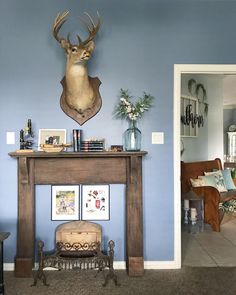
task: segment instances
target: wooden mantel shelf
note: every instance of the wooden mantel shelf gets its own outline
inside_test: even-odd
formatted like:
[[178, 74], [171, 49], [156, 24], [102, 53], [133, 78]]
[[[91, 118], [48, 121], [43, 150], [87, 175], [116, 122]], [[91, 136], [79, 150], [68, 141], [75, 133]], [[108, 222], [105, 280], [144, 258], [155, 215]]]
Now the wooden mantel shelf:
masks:
[[45, 152], [35, 151], [33, 152], [10, 152], [9, 155], [16, 158], [22, 157], [39, 158], [67, 158], [88, 157], [107, 157], [105, 156], [114, 157], [130, 157], [131, 155], [142, 156], [146, 155], [147, 153], [146, 151], [130, 152], [114, 152], [110, 151], [98, 152], [54, 152]]
[[[142, 157], [146, 155], [146, 151], [139, 152], [63, 152], [57, 153], [35, 152], [10, 152], [9, 156], [16, 158], [18, 162], [18, 218], [17, 241], [17, 252], [15, 264], [15, 275], [18, 277], [28, 277], [32, 275], [32, 270], [34, 262], [35, 240], [35, 185], [40, 184], [126, 184], [126, 256], [128, 272], [130, 276], [142, 276], [144, 271], [143, 246], [143, 223], [142, 192]], [[51, 233], [53, 238], [55, 233]]]

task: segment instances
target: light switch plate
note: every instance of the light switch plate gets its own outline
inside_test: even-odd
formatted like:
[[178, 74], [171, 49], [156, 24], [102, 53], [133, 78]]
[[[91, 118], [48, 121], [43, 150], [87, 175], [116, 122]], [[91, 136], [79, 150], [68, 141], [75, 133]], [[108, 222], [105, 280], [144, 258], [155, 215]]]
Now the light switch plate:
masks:
[[7, 132], [6, 135], [6, 143], [10, 145], [11, 144], [15, 144], [15, 132]]
[[164, 133], [162, 132], [152, 132], [152, 144], [164, 144]]

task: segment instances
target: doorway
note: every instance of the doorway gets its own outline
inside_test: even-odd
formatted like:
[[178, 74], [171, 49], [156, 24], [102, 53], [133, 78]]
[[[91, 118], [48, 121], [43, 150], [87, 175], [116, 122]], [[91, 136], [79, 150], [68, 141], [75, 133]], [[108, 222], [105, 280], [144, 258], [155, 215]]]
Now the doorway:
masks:
[[181, 86], [181, 74], [206, 74], [225, 75], [236, 74], [236, 65], [214, 65], [178, 64], [174, 64], [174, 101], [173, 103], [174, 107], [173, 130], [173, 137], [174, 147], [173, 151], [174, 167], [174, 224], [174, 257], [176, 268], [181, 268], [181, 205], [180, 174], [180, 163], [181, 159], [180, 154], [181, 147], [180, 136], [180, 108]]

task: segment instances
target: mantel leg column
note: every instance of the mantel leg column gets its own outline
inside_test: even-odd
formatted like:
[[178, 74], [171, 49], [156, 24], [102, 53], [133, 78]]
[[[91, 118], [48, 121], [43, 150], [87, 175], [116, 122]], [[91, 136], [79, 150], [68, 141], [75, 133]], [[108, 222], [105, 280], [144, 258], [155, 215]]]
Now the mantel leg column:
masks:
[[142, 157], [135, 156], [131, 156], [129, 164], [129, 173], [126, 175], [130, 175], [127, 185], [126, 198], [127, 230], [127, 238], [126, 236], [127, 244], [127, 262], [128, 272], [129, 276], [142, 276], [144, 272], [143, 246], [143, 223], [142, 188]]
[[15, 277], [31, 277], [32, 273], [34, 253], [34, 226], [35, 222], [34, 211], [34, 182], [33, 167], [34, 161], [26, 158], [19, 158], [18, 163], [18, 219], [17, 242], [17, 253], [15, 263]]
[[1, 241], [0, 244], [0, 295], [3, 294], [4, 294], [4, 280], [3, 265], [3, 241]]

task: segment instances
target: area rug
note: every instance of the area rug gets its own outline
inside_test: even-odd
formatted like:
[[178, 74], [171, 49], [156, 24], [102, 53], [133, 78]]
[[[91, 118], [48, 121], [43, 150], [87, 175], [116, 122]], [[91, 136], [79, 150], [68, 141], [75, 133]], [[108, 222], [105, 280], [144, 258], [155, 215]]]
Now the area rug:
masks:
[[102, 286], [103, 280], [103, 276], [100, 272], [95, 278], [96, 271], [82, 271], [78, 272], [72, 271], [47, 271], [47, 279], [50, 286], [44, 286], [40, 281], [36, 287], [29, 286], [33, 283], [33, 278], [15, 278], [13, 272], [4, 272], [5, 284], [5, 295], [74, 295], [125, 295], [151, 295], [155, 294], [162, 295], [215, 295], [219, 294], [236, 295], [236, 267], [231, 268], [213, 267], [211, 268], [185, 267], [179, 270], [146, 270], [144, 276], [140, 277], [129, 277], [124, 270], [116, 270], [120, 286], [115, 286], [111, 280], [106, 287]]

